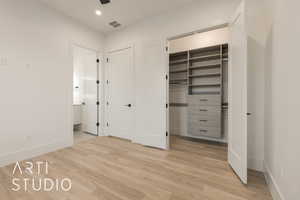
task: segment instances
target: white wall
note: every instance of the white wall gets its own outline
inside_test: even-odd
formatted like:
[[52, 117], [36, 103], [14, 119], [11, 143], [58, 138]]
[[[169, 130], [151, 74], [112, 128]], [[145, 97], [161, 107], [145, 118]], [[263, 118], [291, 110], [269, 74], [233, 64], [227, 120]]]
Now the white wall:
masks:
[[1, 93], [0, 110], [0, 165], [2, 165], [27, 158], [63, 147], [71, 145], [73, 141], [72, 136], [72, 81], [73, 75], [71, 46], [74, 43], [102, 51], [102, 35], [91, 30], [52, 10], [35, 0], [17, 1], [19, 0], [0, 0], [0, 24], [1, 28], [0, 35], [0, 89]]
[[[153, 83], [153, 80], [163, 80], [167, 71], [166, 58], [162, 57], [158, 60], [157, 65], [161, 69], [159, 73], [147, 68], [147, 62], [145, 62], [145, 58], [154, 60], [158, 58], [149, 58], [144, 49], [149, 44], [160, 44], [162, 49], [163, 49], [166, 44], [166, 39], [172, 37], [216, 26], [227, 23], [238, 4], [239, 0], [224, 1], [220, 0], [211, 1], [207, 0], [201, 0], [180, 8], [177, 10], [144, 21], [120, 31], [111, 34], [107, 37], [106, 46], [107, 51], [134, 44], [135, 48], [136, 84], [138, 86], [136, 89], [137, 93], [136, 100], [136, 137], [140, 137], [141, 133], [158, 131], [157, 127], [163, 127], [165, 122], [165, 118], [161, 117], [166, 115], [165, 104], [166, 88], [164, 86], [163, 81], [161, 84]], [[165, 134], [165, 130], [159, 128], [160, 134]], [[149, 95], [143, 95], [146, 91]]]
[[[147, 89], [142, 87], [143, 83], [152, 77], [152, 73], [145, 73], [145, 66], [141, 62], [142, 58], [147, 56], [141, 50], [145, 44], [153, 42], [160, 42], [163, 46], [166, 38], [177, 36], [226, 23], [228, 23], [236, 8], [240, 1], [238, 0], [230, 1], [214, 0], [216, 1], [202, 0], [180, 8], [176, 11], [165, 14], [151, 19], [145, 20], [135, 25], [115, 33], [110, 34], [107, 38], [106, 45], [107, 50], [110, 50], [131, 44], [134, 44], [136, 53], [135, 64], [138, 69], [136, 72], [138, 86], [137, 91]], [[249, 85], [250, 94], [249, 105], [249, 109], [253, 114], [249, 120], [249, 126], [253, 127], [249, 131], [249, 143], [248, 147], [249, 167], [258, 170], [262, 170], [263, 162], [263, 148], [264, 128], [263, 124], [264, 108], [263, 65], [264, 61], [262, 57], [264, 50], [260, 47], [261, 41], [261, 34], [256, 35], [256, 31], [261, 32], [263, 22], [259, 22], [253, 27], [249, 27], [249, 55], [252, 59], [248, 62], [252, 67], [248, 74], [253, 78]], [[137, 96], [140, 100], [137, 105], [137, 124], [141, 123], [146, 124], [147, 119], [159, 119], [158, 117], [163, 115], [164, 110], [156, 108], [152, 103], [154, 96], [162, 99], [155, 99], [158, 103], [160, 100], [163, 104], [164, 99], [162, 93], [166, 91], [162, 88], [147, 88], [148, 91], [154, 90], [157, 95], [152, 95], [152, 98]], [[250, 3], [247, 12], [250, 21], [254, 21], [256, 14]], [[136, 136], [146, 129], [151, 131], [151, 127], [136, 126]], [[144, 106], [148, 106], [150, 111], [146, 118], [142, 108]], [[163, 68], [165, 60], [161, 59], [160, 64]], [[157, 124], [164, 122], [156, 120]], [[259, 2], [254, 5], [259, 6]]]
[[[143, 134], [160, 131], [159, 133], [164, 135], [166, 130], [156, 128], [159, 127], [164, 127], [166, 111], [165, 108], [166, 85], [163, 81], [167, 71], [166, 60], [163, 56], [158, 60], [157, 64], [160, 70], [156, 71], [148, 68], [147, 63], [143, 60], [158, 59], [149, 57], [146, 53], [145, 47], [150, 44], [160, 44], [162, 48], [166, 45], [166, 39], [172, 37], [224, 24], [228, 22], [235, 9], [240, 1], [236, 0], [225, 1], [221, 0], [200, 0], [174, 11], [145, 20], [137, 24], [107, 36], [106, 47], [107, 51], [134, 44], [135, 48], [136, 86], [137, 84], [136, 93], [136, 130], [135, 135], [138, 139]], [[153, 80], [157, 80], [154, 84]]]
[[298, 200], [300, 195], [299, 189], [300, 183], [300, 147], [299, 143], [300, 139], [299, 123], [300, 103], [300, 94], [299, 90], [300, 80], [299, 76], [300, 72], [299, 63], [300, 26], [296, 22], [299, 17], [299, 10], [300, 2], [293, 0], [267, 0], [267, 8], [266, 13], [268, 13], [271, 21], [267, 35], [265, 81], [265, 166], [269, 178], [271, 189], [274, 195], [274, 199], [291, 200]]
[[[0, 36], [0, 86], [2, 99], [0, 105], [0, 165], [62, 147], [72, 144], [72, 106], [72, 71], [71, 44], [75, 43], [90, 48], [97, 49], [101, 52], [103, 39], [101, 35], [69, 19], [33, 0], [22, 2], [15, 0], [0, 0], [0, 24], [7, 29], [1, 29]], [[146, 20], [118, 32], [110, 34], [107, 38], [107, 50], [135, 44], [135, 59], [137, 83], [137, 118], [136, 135], [144, 131], [157, 131], [156, 125], [162, 127], [164, 113], [165, 109], [157, 109], [157, 105], [165, 106], [163, 99], [165, 90], [160, 89], [158, 84], [148, 85], [155, 75], [164, 77], [165, 68], [160, 71], [163, 73], [155, 73], [149, 69], [143, 59], [146, 55], [144, 50], [147, 45], [155, 43], [165, 46], [165, 39], [171, 37], [227, 23], [240, 0], [225, 1], [221, 0], [201, 0], [172, 12]], [[250, 166], [261, 166], [260, 162], [262, 158], [262, 126], [261, 120], [263, 108], [259, 104], [253, 103], [258, 114], [254, 115], [261, 117], [256, 122], [258, 129], [253, 131], [249, 140]], [[260, 82], [255, 88], [260, 88], [255, 94], [254, 102], [260, 103], [262, 90]], [[165, 67], [165, 61], [162, 56], [158, 61], [161, 67]], [[251, 74], [258, 75], [259, 82], [261, 75], [260, 70]], [[262, 56], [255, 49], [256, 56]], [[256, 38], [255, 31], [250, 33]]]

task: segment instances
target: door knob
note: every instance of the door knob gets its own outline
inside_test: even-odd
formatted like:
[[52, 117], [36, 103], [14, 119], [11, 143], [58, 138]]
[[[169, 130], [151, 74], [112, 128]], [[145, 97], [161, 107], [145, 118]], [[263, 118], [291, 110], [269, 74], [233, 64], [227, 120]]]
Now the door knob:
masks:
[[86, 103], [84, 102], [82, 102], [82, 105], [86, 105]]
[[132, 108], [132, 104], [127, 104], [129, 105], [124, 105], [130, 108], [131, 106]]

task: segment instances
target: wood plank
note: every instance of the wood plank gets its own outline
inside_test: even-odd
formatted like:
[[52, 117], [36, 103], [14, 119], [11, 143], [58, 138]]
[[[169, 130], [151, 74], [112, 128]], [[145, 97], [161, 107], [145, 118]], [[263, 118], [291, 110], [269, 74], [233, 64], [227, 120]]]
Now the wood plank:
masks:
[[[18, 192], [14, 192], [10, 189], [12, 185], [11, 181], [14, 164], [0, 168], [0, 195], [1, 199], [10, 200], [33, 200], [37, 199], [54, 200], [63, 200], [67, 199], [76, 200], [86, 199], [91, 200], [184, 200], [196, 200], [200, 199], [215, 200], [225, 199], [236, 200], [248, 200], [252, 199], [267, 200], [272, 200], [266, 184], [264, 178], [259, 172], [249, 171], [249, 184], [245, 187], [239, 180], [231, 169], [227, 162], [227, 146], [214, 143], [210, 143], [190, 141], [179, 137], [171, 137], [171, 151], [166, 151], [144, 147], [121, 139], [110, 137], [96, 137], [85, 141], [82, 141], [70, 148], [63, 149], [52, 153], [46, 154], [30, 160], [35, 161], [43, 161], [47, 160], [50, 164], [49, 169], [49, 174], [43, 176], [50, 178], [63, 177], [67, 177], [71, 178], [73, 185], [72, 190], [68, 192], [35, 192], [31, 190], [27, 192], [22, 191]], [[28, 177], [28, 175], [18, 175], [19, 178]]]

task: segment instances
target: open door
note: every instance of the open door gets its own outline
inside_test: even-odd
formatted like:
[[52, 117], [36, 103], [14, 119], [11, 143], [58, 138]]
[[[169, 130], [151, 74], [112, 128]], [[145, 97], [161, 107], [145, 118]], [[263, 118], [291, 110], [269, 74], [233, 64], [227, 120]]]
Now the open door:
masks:
[[137, 111], [137, 115], [142, 117], [136, 117], [136, 129], [137, 133], [134, 142], [147, 146], [163, 149], [167, 149], [167, 112], [166, 108], [167, 98], [167, 84], [166, 77], [167, 73], [166, 66], [166, 49], [165, 42], [158, 40], [154, 40], [150, 41], [146, 41], [137, 45], [136, 46], [138, 58], [136, 64], [143, 67], [136, 68], [137, 74], [145, 74], [142, 76], [137, 76], [136, 79], [139, 85], [136, 89], [138, 95], [136, 103], [140, 107]]
[[84, 86], [83, 92], [82, 115], [82, 128], [84, 132], [89, 133], [94, 135], [98, 135], [98, 127], [97, 125], [99, 121], [98, 122], [99, 114], [98, 116], [99, 105], [97, 105], [97, 102], [99, 102], [98, 86], [97, 82], [98, 78], [98, 74], [99, 68], [97, 61], [97, 53], [93, 51], [85, 49], [82, 49], [81, 56], [81, 57], [83, 64], [83, 88]]
[[229, 150], [228, 154], [229, 163], [233, 169], [240, 178], [244, 184], [247, 184], [247, 38], [245, 18], [245, 4], [246, 3], [242, 2], [234, 16], [230, 24], [230, 29], [229, 60], [230, 60], [229, 67], [229, 138]]

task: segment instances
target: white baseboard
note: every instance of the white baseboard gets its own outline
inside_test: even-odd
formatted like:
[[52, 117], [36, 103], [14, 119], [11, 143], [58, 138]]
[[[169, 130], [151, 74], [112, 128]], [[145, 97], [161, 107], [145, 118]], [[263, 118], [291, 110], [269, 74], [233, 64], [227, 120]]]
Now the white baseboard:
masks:
[[263, 160], [261, 160], [254, 158], [248, 158], [248, 168], [256, 171], [263, 172], [264, 172]]
[[47, 153], [51, 152], [68, 147], [73, 146], [72, 141], [57, 141], [49, 144], [39, 146], [31, 148], [32, 149], [26, 149], [0, 156], [0, 167], [15, 163], [15, 162], [33, 158]]
[[282, 194], [277, 183], [276, 183], [275, 179], [270, 170], [266, 164], [265, 162], [264, 164], [264, 170], [265, 178], [271, 193], [273, 198], [273, 200], [286, 200]]

